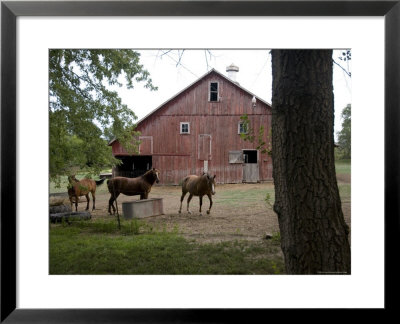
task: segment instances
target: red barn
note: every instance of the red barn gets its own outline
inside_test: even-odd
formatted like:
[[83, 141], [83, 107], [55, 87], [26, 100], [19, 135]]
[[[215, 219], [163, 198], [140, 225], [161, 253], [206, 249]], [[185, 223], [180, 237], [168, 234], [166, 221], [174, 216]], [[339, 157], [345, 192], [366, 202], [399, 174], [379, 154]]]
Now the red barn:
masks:
[[[164, 184], [179, 184], [182, 179], [189, 174], [201, 174], [204, 170], [216, 175], [217, 183], [231, 183], [254, 182], [272, 180], [272, 160], [270, 156], [256, 149], [259, 126], [264, 126], [264, 142], [269, 143], [269, 138], [271, 123], [271, 106], [239, 85], [233, 76], [239, 69], [232, 65], [226, 69], [230, 73], [229, 78], [213, 69], [163, 104], [138, 122], [136, 129], [142, 133], [139, 138], [141, 142], [138, 155], [131, 155], [126, 152], [117, 140], [110, 141], [113, 155], [122, 160], [123, 164], [113, 169], [113, 176], [122, 176], [135, 177], [140, 175], [150, 168], [155, 167], [161, 171], [160, 182]], [[240, 133], [245, 131], [241, 117], [247, 113], [251, 128], [255, 130], [256, 140], [252, 143], [241, 138]]]

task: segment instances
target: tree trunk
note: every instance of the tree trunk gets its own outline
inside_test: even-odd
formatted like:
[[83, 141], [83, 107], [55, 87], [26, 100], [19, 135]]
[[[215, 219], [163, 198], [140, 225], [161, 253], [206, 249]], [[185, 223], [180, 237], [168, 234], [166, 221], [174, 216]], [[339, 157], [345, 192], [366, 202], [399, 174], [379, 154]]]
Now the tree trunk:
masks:
[[334, 118], [332, 72], [332, 50], [272, 50], [273, 89], [272, 98], [272, 145], [273, 175], [275, 187], [275, 199], [274, 210], [278, 216], [282, 249], [284, 254], [287, 274], [297, 274], [350, 273], [350, 259], [349, 228], [344, 220], [337, 183], [334, 160]]

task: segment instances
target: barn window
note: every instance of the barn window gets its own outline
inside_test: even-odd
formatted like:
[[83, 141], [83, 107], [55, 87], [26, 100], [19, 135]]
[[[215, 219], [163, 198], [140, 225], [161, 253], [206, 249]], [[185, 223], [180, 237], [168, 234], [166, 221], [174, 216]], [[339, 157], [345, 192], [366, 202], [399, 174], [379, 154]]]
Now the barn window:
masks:
[[209, 101], [211, 102], [215, 102], [219, 101], [218, 86], [218, 82], [210, 82], [209, 95]]
[[244, 162], [243, 157], [243, 152], [241, 151], [229, 151], [229, 163], [232, 164], [238, 163], [242, 163]]
[[248, 123], [243, 122], [239, 122], [238, 127], [238, 134], [248, 134]]
[[180, 134], [190, 134], [190, 123], [188, 122], [181, 122], [180, 125]]

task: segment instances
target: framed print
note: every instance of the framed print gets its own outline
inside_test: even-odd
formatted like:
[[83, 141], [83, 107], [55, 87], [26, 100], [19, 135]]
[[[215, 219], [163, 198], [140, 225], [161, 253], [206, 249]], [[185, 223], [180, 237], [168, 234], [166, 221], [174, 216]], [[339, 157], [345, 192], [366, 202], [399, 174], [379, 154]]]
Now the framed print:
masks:
[[[1, 1], [1, 262], [1, 320], [7, 323], [34, 322], [68, 322], [72, 323], [101, 322], [235, 322], [238, 315], [251, 316], [266, 316], [269, 309], [313, 308], [306, 298], [295, 301], [288, 297], [291, 285], [306, 293], [309, 287], [315, 296], [346, 286], [362, 288], [369, 273], [381, 274], [376, 283], [368, 282], [370, 291], [357, 291], [365, 296], [375, 293], [385, 298], [371, 298], [371, 302], [349, 304], [329, 298], [330, 304], [318, 304], [317, 308], [379, 308], [391, 310], [396, 306], [392, 296], [399, 279], [393, 261], [397, 253], [399, 226], [399, 159], [400, 27], [400, 1], [166, 1]], [[33, 98], [40, 95], [34, 88], [34, 82], [47, 84], [48, 72], [38, 74], [30, 67], [48, 66], [48, 56], [37, 57], [34, 52], [47, 47], [46, 42], [41, 42], [41, 31], [52, 30], [52, 48], [64, 48], [62, 35], [77, 39], [65, 48], [97, 48], [123, 48], [124, 44], [139, 44], [137, 48], [207, 48], [233, 48], [258, 49], [256, 40], [260, 39], [260, 48], [267, 48], [262, 38], [263, 28], [270, 26], [267, 33], [275, 33], [271, 23], [282, 26], [279, 18], [286, 19], [288, 30], [275, 30], [291, 43], [290, 48], [314, 47], [289, 38], [301, 29], [300, 19], [309, 19], [310, 23], [305, 31], [318, 24], [323, 31], [326, 23], [336, 22], [343, 39], [344, 47], [331, 46], [332, 42], [319, 34], [319, 48], [349, 48], [353, 45], [346, 37], [346, 28], [340, 26], [340, 19], [355, 19], [360, 24], [355, 30], [347, 29], [349, 34], [355, 35], [357, 28], [366, 27], [359, 31], [367, 33], [372, 43], [370, 52], [356, 51], [355, 56], [372, 70], [370, 83], [376, 86], [376, 93], [366, 86], [365, 95], [376, 109], [376, 116], [367, 116], [357, 113], [354, 118], [364, 121], [360, 132], [366, 136], [357, 143], [362, 143], [363, 153], [357, 155], [355, 177], [361, 180], [366, 173], [375, 174], [378, 191], [373, 193], [353, 191], [358, 201], [369, 201], [368, 209], [374, 211], [377, 220], [376, 231], [362, 222], [362, 218], [358, 214], [355, 227], [363, 236], [363, 240], [377, 240], [376, 244], [368, 244], [369, 253], [374, 256], [384, 249], [384, 256], [369, 260], [370, 268], [353, 267], [351, 275], [300, 279], [295, 276], [279, 276], [274, 282], [261, 276], [216, 279], [198, 275], [194, 280], [177, 276], [144, 276], [140, 278], [113, 276], [53, 275], [47, 286], [41, 286], [41, 281], [50, 275], [41, 271], [49, 265], [38, 247], [48, 244], [47, 237], [34, 229], [40, 221], [40, 201], [23, 202], [18, 194], [24, 185], [38, 195], [42, 186], [31, 181], [31, 177], [47, 178], [47, 174], [34, 170], [18, 174], [28, 164], [47, 160], [47, 143], [43, 143], [42, 129], [47, 128], [48, 112], [38, 107]], [[195, 123], [186, 119], [176, 121], [177, 134], [184, 142], [195, 133], [202, 169], [209, 170], [215, 138], [205, 132], [197, 132]], [[229, 157], [230, 167], [237, 167], [247, 161], [250, 176], [258, 157], [256, 151], [248, 149], [239, 151], [235, 148]], [[207, 99], [212, 103], [220, 101], [224, 78], [208, 79]], [[152, 154], [156, 150], [153, 137], [143, 136], [141, 150]], [[32, 212], [28, 228], [18, 216], [28, 203]], [[31, 37], [32, 42], [25, 46], [26, 32], [31, 23], [37, 23], [39, 27]], [[117, 27], [136, 40], [125, 43], [114, 36]], [[355, 253], [352, 259], [367, 258], [359, 241], [355, 240]], [[22, 251], [22, 240], [28, 240], [36, 249], [27, 254]], [[36, 145], [26, 146], [21, 140], [20, 134], [28, 134]], [[30, 82], [33, 90], [27, 91], [24, 73], [34, 77]], [[162, 29], [169, 32], [169, 37], [157, 39], [157, 32]], [[360, 69], [354, 72], [353, 84], [363, 81], [357, 73]], [[264, 102], [254, 95], [253, 109]], [[241, 134], [239, 120], [234, 123], [236, 135]], [[23, 113], [30, 116], [28, 124], [22, 123]], [[30, 276], [22, 275], [19, 267], [32, 272]], [[372, 20], [370, 29], [362, 20], [367, 17]], [[365, 216], [365, 223], [370, 223], [373, 217], [371, 213]], [[40, 301], [41, 294], [46, 294], [47, 305]], [[103, 296], [104, 300], [90, 299], [90, 295]], [[342, 295], [343, 300], [351, 299], [352, 293]], [[228, 295], [232, 298], [219, 302], [219, 298]], [[355, 96], [364, 97], [359, 87]], [[241, 29], [248, 33], [227, 33]], [[56, 290], [65, 292], [66, 296], [56, 295]], [[384, 98], [384, 111], [380, 101], [374, 98]], [[32, 289], [23, 288], [31, 280]], [[36, 268], [37, 263], [43, 264], [39, 273]], [[29, 107], [29, 110], [19, 111], [20, 106]], [[199, 36], [202, 25], [206, 35]], [[313, 279], [317, 284], [311, 288], [309, 284]], [[66, 297], [65, 309], [60, 297]], [[350, 281], [358, 277], [357, 286]], [[41, 97], [48, 101], [48, 88], [47, 93]], [[373, 65], [383, 67], [381, 73]], [[30, 153], [21, 154], [21, 147]], [[147, 159], [144, 163], [150, 165], [153, 160]], [[46, 106], [49, 102], [43, 101], [39, 106]], [[107, 304], [110, 299], [115, 299], [115, 303]], [[23, 235], [19, 232], [24, 225]], [[31, 52], [31, 62], [27, 57]]]

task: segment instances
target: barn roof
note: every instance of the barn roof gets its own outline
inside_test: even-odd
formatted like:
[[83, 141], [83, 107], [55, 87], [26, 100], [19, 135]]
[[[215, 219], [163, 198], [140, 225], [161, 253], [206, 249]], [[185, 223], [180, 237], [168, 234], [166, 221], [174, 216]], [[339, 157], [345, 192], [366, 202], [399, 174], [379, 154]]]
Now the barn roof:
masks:
[[[271, 104], [262, 99], [243, 87], [239, 84], [213, 68], [212, 69], [199, 78], [195, 81], [186, 87], [169, 99], [156, 108], [137, 122], [137, 126], [141, 124], [142, 122], [150, 117], [155, 113], [161, 109], [168, 103], [176, 98], [187, 90], [192, 87], [210, 74], [215, 73], [231, 83], [233, 85], [253, 96], [259, 101], [260, 101], [268, 106], [271, 106]], [[108, 145], [111, 145], [114, 141], [118, 140], [116, 138], [112, 140], [111, 140]]]
[[271, 105], [262, 99], [252, 93], [235, 82], [226, 76], [214, 69], [212, 69], [209, 71], [201, 77], [189, 85], [172, 97], [145, 116], [137, 122], [137, 126], [138, 125], [146, 119], [152, 115], [159, 110], [169, 102], [173, 100], [180, 95], [210, 74], [214, 72], [215, 73], [219, 75], [228, 81], [235, 86], [250, 94], [251, 95], [256, 97], [256, 99], [260, 101], [269, 106], [271, 106]]

